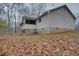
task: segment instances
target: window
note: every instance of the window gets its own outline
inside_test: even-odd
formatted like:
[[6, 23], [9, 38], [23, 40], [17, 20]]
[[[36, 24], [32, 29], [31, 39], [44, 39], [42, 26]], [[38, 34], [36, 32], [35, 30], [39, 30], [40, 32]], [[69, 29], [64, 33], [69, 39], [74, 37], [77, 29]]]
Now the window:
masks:
[[29, 20], [26, 20], [26, 24], [30, 23], [29, 22]]
[[26, 24], [36, 24], [36, 21], [32, 20], [26, 20]]
[[35, 21], [31, 20], [30, 19], [30, 24], [35, 24]]
[[41, 18], [39, 18], [39, 22], [41, 22]]

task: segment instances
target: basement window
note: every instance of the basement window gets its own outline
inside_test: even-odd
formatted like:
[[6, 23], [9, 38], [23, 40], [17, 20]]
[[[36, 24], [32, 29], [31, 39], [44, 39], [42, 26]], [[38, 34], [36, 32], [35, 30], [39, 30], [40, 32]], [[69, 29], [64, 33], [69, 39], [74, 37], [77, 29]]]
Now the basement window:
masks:
[[41, 22], [41, 18], [39, 18], [39, 22]]

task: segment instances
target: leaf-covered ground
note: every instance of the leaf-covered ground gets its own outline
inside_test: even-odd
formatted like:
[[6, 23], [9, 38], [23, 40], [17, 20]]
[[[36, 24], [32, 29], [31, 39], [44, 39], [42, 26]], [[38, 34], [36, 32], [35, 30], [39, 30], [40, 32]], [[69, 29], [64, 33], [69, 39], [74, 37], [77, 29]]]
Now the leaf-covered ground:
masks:
[[72, 56], [70, 55], [75, 56], [79, 56], [79, 32], [77, 31], [72, 31], [68, 32], [56, 33], [43, 34], [31, 35], [15, 34], [8, 34], [0, 35], [0, 55], [5, 56], [3, 55], [7, 56], [5, 55], [9, 56], [7, 55], [11, 56], [15, 56], [13, 55], [18, 56], [19, 55], [20, 56], [24, 56], [22, 55], [29, 56], [27, 55], [32, 56], [30, 55], [35, 56], [64, 56], [62, 55], [68, 56]]

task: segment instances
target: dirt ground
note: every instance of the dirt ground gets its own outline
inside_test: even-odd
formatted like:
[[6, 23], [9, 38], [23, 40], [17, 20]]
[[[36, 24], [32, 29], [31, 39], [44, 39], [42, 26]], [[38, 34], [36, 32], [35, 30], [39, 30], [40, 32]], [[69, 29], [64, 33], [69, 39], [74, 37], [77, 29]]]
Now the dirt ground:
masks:
[[0, 55], [3, 56], [29, 56], [27, 55], [32, 56], [79, 56], [79, 31], [69, 31], [67, 32], [54, 33], [42, 34], [33, 35], [19, 34], [5, 34], [1, 35], [0, 33]]

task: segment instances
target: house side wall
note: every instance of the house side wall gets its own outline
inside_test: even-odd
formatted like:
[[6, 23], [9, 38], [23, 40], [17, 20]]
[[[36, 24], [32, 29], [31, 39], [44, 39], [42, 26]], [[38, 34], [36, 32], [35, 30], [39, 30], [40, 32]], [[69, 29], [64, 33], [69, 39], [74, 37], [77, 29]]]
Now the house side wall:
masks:
[[62, 9], [59, 9], [50, 13], [51, 14], [46, 15], [41, 18], [41, 20], [40, 24], [38, 19], [36, 23], [37, 24], [36, 27], [38, 30], [39, 31], [43, 31], [43, 28], [45, 32], [45, 30], [49, 30], [49, 28], [63, 28], [74, 29], [75, 27], [75, 21], [68, 11], [64, 8], [60, 8]]
[[25, 24], [21, 26], [21, 30], [23, 31], [24, 30], [26, 32], [35, 32], [36, 26], [36, 25]]

